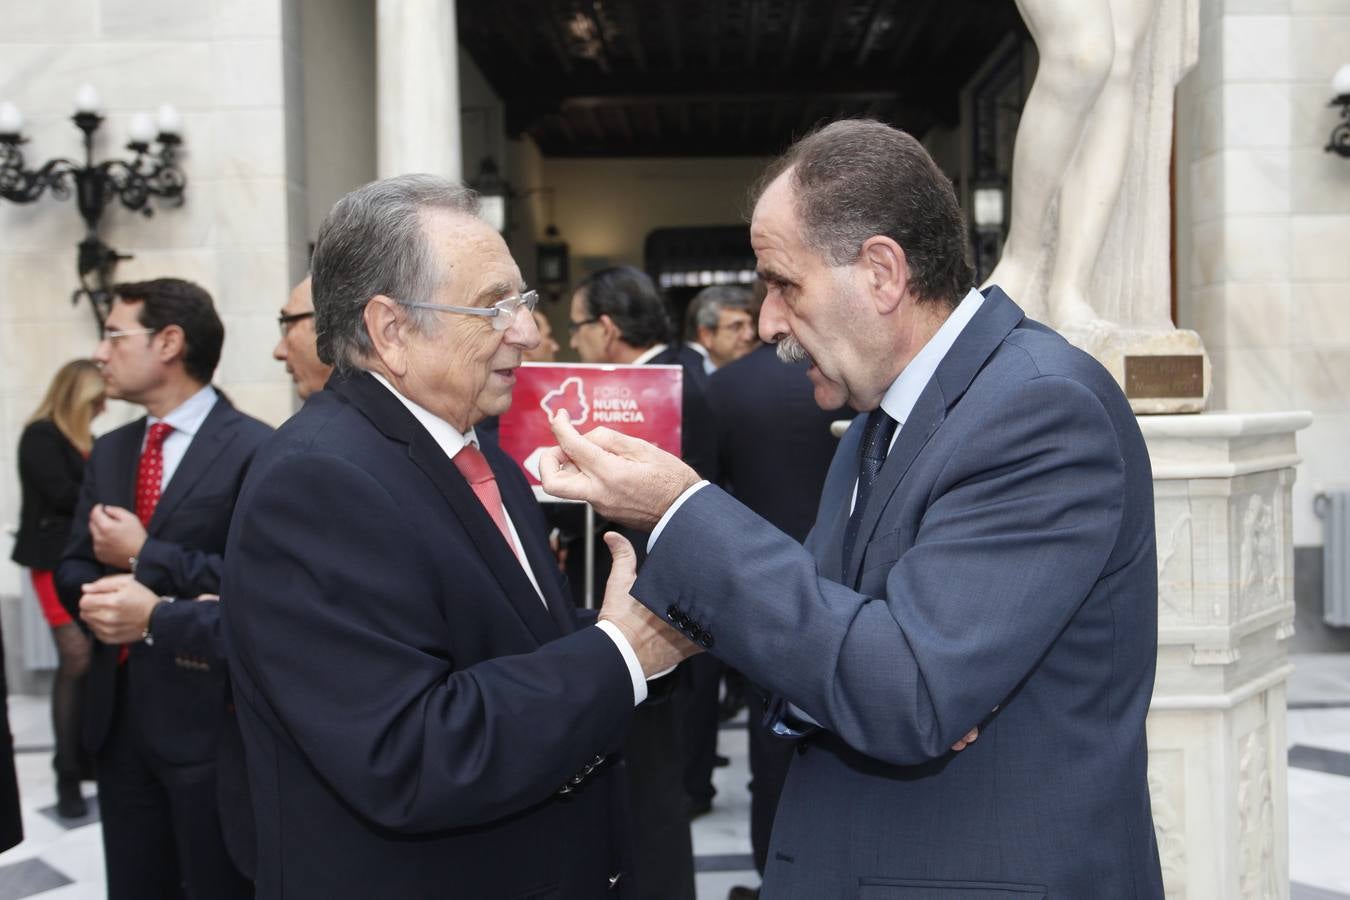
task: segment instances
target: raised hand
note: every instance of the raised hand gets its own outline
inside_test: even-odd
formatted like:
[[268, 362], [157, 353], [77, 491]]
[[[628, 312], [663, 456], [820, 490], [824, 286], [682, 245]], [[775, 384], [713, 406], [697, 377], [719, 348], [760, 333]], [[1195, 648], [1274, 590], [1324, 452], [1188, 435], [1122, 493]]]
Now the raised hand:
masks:
[[582, 435], [572, 426], [566, 410], [559, 410], [550, 421], [559, 446], [545, 451], [540, 460], [540, 479], [545, 491], [556, 497], [588, 502], [603, 516], [624, 525], [644, 530], [651, 530], [670, 506], [687, 489], [701, 480], [695, 471], [676, 457], [645, 441], [624, 435], [602, 426]]

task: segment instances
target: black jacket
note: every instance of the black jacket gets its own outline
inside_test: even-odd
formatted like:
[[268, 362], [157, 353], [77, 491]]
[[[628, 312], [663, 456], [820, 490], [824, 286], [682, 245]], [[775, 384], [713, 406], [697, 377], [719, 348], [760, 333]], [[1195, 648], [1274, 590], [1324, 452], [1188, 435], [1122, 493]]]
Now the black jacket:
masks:
[[226, 553], [222, 616], [258, 829], [257, 896], [261, 898], [606, 897], [613, 875], [618, 893], [625, 888], [620, 784], [606, 758], [617, 747], [633, 714], [631, 678], [619, 653], [599, 629], [580, 627], [558, 579], [538, 508], [518, 467], [490, 443], [482, 446], [547, 603], [547, 608], [463, 476], [393, 394], [362, 372], [315, 395], [261, 450], [241, 494]]
[[85, 464], [83, 455], [48, 418], [29, 423], [22, 433], [18, 449], [18, 466], [22, 497], [20, 524], [12, 555], [13, 562], [33, 569], [54, 570], [59, 562], [70, 531], [71, 522], [78, 498]]
[[[272, 430], [267, 425], [237, 411], [222, 394], [201, 426], [165, 489], [148, 527], [148, 536], [138, 560], [136, 579], [160, 594], [180, 599], [156, 608], [150, 624], [157, 641], [132, 645], [128, 696], [144, 739], [164, 763], [181, 766], [213, 761], [226, 708], [226, 668], [216, 640], [218, 604], [192, 599], [203, 593], [219, 593], [223, 550], [236, 498], [255, 452]], [[98, 439], [91, 454], [67, 546], [54, 578], [61, 602], [77, 618], [82, 585], [114, 572], [96, 559], [87, 522], [91, 508], [98, 502], [133, 509], [136, 475], [147, 422], [143, 417]], [[85, 742], [94, 753], [102, 746], [113, 723], [118, 647], [96, 642], [85, 687]]]

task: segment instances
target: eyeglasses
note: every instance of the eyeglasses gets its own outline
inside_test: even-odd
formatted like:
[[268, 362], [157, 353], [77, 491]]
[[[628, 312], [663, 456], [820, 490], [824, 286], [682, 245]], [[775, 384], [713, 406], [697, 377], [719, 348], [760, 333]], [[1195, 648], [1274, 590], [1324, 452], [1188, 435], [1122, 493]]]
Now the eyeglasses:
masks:
[[599, 317], [595, 317], [579, 321], [569, 321], [567, 327], [569, 335], [574, 335], [583, 327], [587, 325], [596, 323], [600, 321]]
[[313, 317], [317, 314], [313, 311], [307, 311], [296, 313], [279, 315], [277, 320], [279, 325], [280, 333], [283, 338], [287, 335], [291, 325]]
[[148, 335], [157, 333], [159, 329], [148, 328], [132, 329], [125, 330], [107, 329], [106, 327], [101, 330], [101, 340], [112, 342], [124, 337], [138, 335]]
[[464, 307], [439, 304], [413, 302], [401, 300], [396, 301], [407, 307], [491, 318], [492, 329], [499, 331], [505, 331], [522, 308], [532, 314], [540, 300], [536, 290], [530, 290], [518, 295], [505, 298], [494, 303], [488, 307]]
[[755, 325], [751, 320], [748, 319], [719, 324], [714, 327], [714, 331], [730, 330], [734, 332], [751, 331]]

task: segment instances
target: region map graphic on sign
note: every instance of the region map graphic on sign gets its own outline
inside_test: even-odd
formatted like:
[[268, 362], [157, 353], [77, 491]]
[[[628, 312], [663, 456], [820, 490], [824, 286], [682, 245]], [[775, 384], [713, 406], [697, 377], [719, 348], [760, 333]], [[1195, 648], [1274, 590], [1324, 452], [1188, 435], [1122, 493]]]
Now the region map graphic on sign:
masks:
[[499, 438], [502, 449], [521, 465], [532, 485], [539, 485], [538, 460], [545, 450], [556, 445], [548, 422], [558, 409], [566, 409], [573, 424], [583, 433], [600, 426], [649, 441], [678, 456], [681, 448], [681, 410], [683, 370], [677, 365], [666, 366], [527, 363], [517, 369], [512, 406], [500, 419]]

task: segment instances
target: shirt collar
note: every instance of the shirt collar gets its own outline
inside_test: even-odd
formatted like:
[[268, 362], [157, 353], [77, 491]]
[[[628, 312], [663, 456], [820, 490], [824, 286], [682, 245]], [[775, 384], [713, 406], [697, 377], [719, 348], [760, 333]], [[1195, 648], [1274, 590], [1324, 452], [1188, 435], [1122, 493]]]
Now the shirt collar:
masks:
[[651, 346], [631, 362], [632, 365], [641, 365], [646, 363], [667, 349], [667, 344], [661, 343]]
[[977, 312], [984, 301], [983, 294], [972, 288], [936, 332], [903, 370], [888, 389], [881, 402], [881, 408], [902, 426], [910, 415], [920, 395], [963, 330]]
[[409, 411], [426, 430], [449, 459], [453, 459], [463, 448], [467, 444], [480, 445], [472, 427], [467, 433], [462, 433], [456, 428], [400, 393], [381, 374], [371, 371], [371, 376], [392, 393]]
[[163, 422], [173, 427], [175, 433], [193, 437], [200, 428], [220, 397], [209, 383], [163, 417], [147, 416], [147, 426]]

